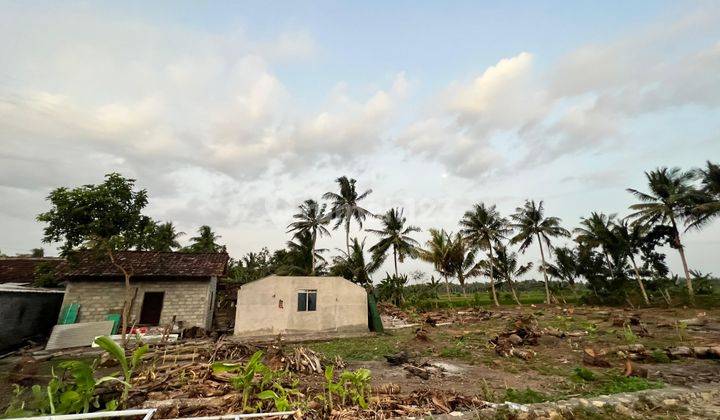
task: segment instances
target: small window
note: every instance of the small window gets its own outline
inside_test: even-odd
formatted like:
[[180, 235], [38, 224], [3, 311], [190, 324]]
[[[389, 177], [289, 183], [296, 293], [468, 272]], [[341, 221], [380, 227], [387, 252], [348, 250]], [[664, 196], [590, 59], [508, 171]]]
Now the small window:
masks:
[[317, 290], [299, 290], [298, 293], [298, 311], [316, 311], [317, 295]]

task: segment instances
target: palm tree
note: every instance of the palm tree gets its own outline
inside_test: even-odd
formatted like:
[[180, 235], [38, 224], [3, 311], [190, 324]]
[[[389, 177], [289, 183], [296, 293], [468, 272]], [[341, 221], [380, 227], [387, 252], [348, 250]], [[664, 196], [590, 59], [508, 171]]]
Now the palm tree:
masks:
[[211, 227], [207, 225], [203, 225], [198, 230], [198, 236], [190, 238], [191, 244], [187, 249], [191, 252], [202, 253], [216, 253], [221, 251], [223, 247], [215, 242], [222, 236], [217, 235], [212, 231]]
[[311, 265], [311, 269], [309, 275], [315, 275], [316, 257], [315, 249], [318, 236], [331, 235], [325, 225], [329, 224], [329, 220], [325, 212], [326, 204], [319, 206], [317, 202], [311, 199], [306, 200], [298, 207], [300, 211], [292, 217], [297, 220], [288, 225], [288, 232], [295, 232], [295, 237], [308, 233], [310, 237], [312, 251], [310, 254], [312, 260]]
[[455, 274], [461, 287], [463, 295], [466, 295], [465, 282], [466, 278], [475, 276], [477, 272], [475, 269], [475, 249], [471, 248], [467, 240], [463, 237], [461, 233], [457, 233], [454, 237], [451, 236], [450, 250], [447, 254], [447, 263], [451, 272]]
[[699, 228], [703, 226], [708, 222], [720, 215], [720, 165], [707, 161], [705, 169], [700, 169], [696, 170], [696, 175], [700, 178], [701, 184], [701, 189], [700, 202], [693, 207], [692, 212], [692, 222], [689, 227]]
[[629, 206], [634, 212], [628, 216], [635, 223], [648, 226], [664, 225], [670, 222], [671, 234], [671, 246], [677, 249], [682, 261], [689, 298], [693, 300], [694, 296], [692, 282], [678, 227], [679, 222], [691, 222], [691, 206], [697, 201], [698, 193], [690, 184], [694, 175], [689, 172], [684, 172], [677, 168], [667, 168], [664, 167], [645, 173], [647, 179], [650, 192], [646, 193], [633, 189], [626, 189], [642, 202]]
[[517, 295], [514, 283], [514, 279], [527, 273], [533, 266], [532, 262], [522, 265], [518, 264], [517, 253], [509, 252], [506, 247], [500, 245], [496, 247], [496, 254], [493, 259], [484, 260], [479, 263], [477, 268], [483, 275], [490, 276], [494, 273], [498, 275], [498, 279], [506, 281], [516, 303], [519, 307], [521, 304]]
[[592, 212], [590, 218], [582, 218], [580, 223], [581, 227], [575, 228], [574, 232], [577, 236], [576, 238], [577, 242], [586, 245], [591, 249], [596, 247], [600, 247], [605, 258], [611, 278], [614, 278], [613, 267], [609, 257], [608, 250], [613, 245], [614, 237], [612, 231], [614, 221], [616, 214], [606, 215], [604, 213]]
[[445, 230], [429, 229], [430, 239], [427, 241], [425, 249], [420, 249], [418, 255], [421, 260], [431, 263], [437, 272], [444, 278], [446, 285], [446, 293], [450, 297], [450, 290], [448, 277], [454, 273], [452, 264], [450, 264], [449, 255], [452, 245], [452, 240], [450, 235]]
[[331, 274], [343, 276], [347, 279], [368, 289], [372, 288], [372, 282], [371, 275], [380, 268], [384, 260], [384, 256], [380, 255], [373, 255], [369, 262], [366, 262], [364, 249], [365, 245], [365, 240], [359, 242], [357, 238], [354, 238], [349, 253], [341, 250], [342, 255], [334, 257], [333, 264], [330, 270]]
[[545, 217], [544, 212], [543, 200], [536, 204], [535, 200], [526, 200], [524, 206], [516, 208], [516, 212], [511, 217], [514, 222], [510, 225], [519, 232], [511, 239], [511, 244], [520, 243], [520, 251], [524, 252], [536, 239], [540, 249], [546, 294], [546, 303], [550, 305], [550, 294], [547, 273], [547, 267], [543, 247], [543, 240], [550, 250], [551, 246], [551, 238], [560, 236], [569, 237], [570, 233], [565, 229], [560, 226], [560, 219], [556, 217]]
[[417, 254], [418, 242], [408, 235], [412, 233], [421, 231], [420, 227], [412, 226], [405, 227], [406, 219], [403, 214], [405, 210], [392, 208], [379, 217], [383, 228], [379, 230], [371, 229], [366, 230], [381, 236], [380, 240], [368, 250], [374, 253], [385, 254], [392, 246], [395, 276], [398, 276], [398, 260], [402, 263], [407, 255], [413, 259]]
[[644, 242], [647, 231], [647, 227], [639, 224], [631, 224], [626, 220], [614, 223], [612, 231], [613, 235], [617, 238], [619, 244], [623, 249], [623, 253], [627, 256], [631, 263], [642, 295], [645, 302], [648, 306], [650, 302], [646, 292], [640, 271], [636, 263], [635, 255], [639, 253]]
[[467, 239], [474, 248], [485, 250], [487, 255], [490, 266], [489, 275], [492, 294], [495, 306], [499, 306], [494, 281], [494, 270], [492, 270], [493, 259], [493, 243], [500, 243], [511, 232], [506, 219], [502, 218], [494, 205], [486, 207], [484, 203], [474, 204], [473, 210], [466, 212], [460, 222], [462, 228], [461, 232]]
[[550, 275], [559, 279], [567, 283], [571, 289], [574, 295], [578, 296], [575, 289], [575, 281], [579, 274], [579, 268], [578, 257], [574, 249], [566, 247], [554, 248], [555, 263], [549, 263], [547, 268]]
[[[301, 276], [314, 275], [318, 268], [322, 269], [325, 265], [325, 260], [322, 254], [328, 250], [324, 249], [315, 249], [313, 234], [309, 231], [300, 231], [294, 237], [294, 241], [288, 241], [287, 246], [288, 250], [280, 266], [277, 270], [277, 274], [282, 275], [290, 275]], [[320, 261], [319, 266], [316, 261]]]
[[180, 248], [180, 244], [177, 239], [186, 233], [183, 232], [177, 232], [175, 227], [172, 222], [166, 222], [156, 226], [153, 235], [153, 237], [150, 241], [152, 251], [163, 252], [169, 252], [174, 250]]
[[328, 192], [323, 195], [323, 199], [332, 200], [331, 219], [338, 219], [333, 229], [337, 229], [340, 225], [344, 224], [346, 233], [346, 253], [350, 255], [350, 240], [349, 236], [351, 220], [354, 218], [362, 229], [363, 222], [367, 216], [372, 215], [369, 211], [359, 206], [358, 202], [367, 197], [373, 191], [370, 189], [359, 195], [356, 190], [356, 179], [347, 179], [346, 175], [335, 179], [340, 188], [340, 193]]

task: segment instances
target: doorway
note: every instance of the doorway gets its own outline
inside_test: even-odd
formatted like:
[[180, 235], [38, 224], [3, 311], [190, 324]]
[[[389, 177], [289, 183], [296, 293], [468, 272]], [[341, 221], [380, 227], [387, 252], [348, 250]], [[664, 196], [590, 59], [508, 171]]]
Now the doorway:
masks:
[[164, 298], [164, 292], [145, 292], [143, 298], [140, 316], [140, 324], [143, 325], [155, 326], [159, 325]]

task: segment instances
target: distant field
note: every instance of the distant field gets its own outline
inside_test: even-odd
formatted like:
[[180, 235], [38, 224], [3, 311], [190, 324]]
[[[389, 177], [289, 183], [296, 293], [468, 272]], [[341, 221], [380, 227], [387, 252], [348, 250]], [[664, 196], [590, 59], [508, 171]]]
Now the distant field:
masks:
[[[441, 293], [438, 299], [429, 299], [418, 302], [416, 306], [420, 309], [447, 308], [453, 307], [458, 308], [464, 307], [487, 306], [492, 306], [493, 303], [488, 293], [479, 293], [477, 294], [469, 294], [466, 296], [455, 294], [448, 296]], [[522, 292], [518, 293], [518, 298], [522, 304], [540, 304], [544, 303], [545, 295], [543, 291], [531, 291], [529, 292]], [[498, 294], [498, 300], [501, 305], [514, 305], [515, 301], [510, 294], [503, 292]], [[577, 303], [577, 298], [571, 295], [562, 295], [557, 298], [562, 298], [568, 303]]]

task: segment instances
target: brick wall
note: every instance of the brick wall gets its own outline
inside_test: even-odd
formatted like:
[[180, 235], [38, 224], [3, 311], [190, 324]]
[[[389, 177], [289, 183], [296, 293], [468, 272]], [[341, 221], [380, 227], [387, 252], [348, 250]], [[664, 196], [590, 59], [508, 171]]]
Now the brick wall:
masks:
[[[177, 321], [183, 321], [183, 327], [197, 326], [208, 328], [208, 319], [211, 319], [212, 309], [211, 301], [214, 295], [216, 282], [214, 278], [206, 280], [180, 281], [131, 281], [131, 285], [137, 292], [131, 311], [129, 326], [139, 319], [144, 292], [165, 292], [161, 317], [160, 325], [168, 325], [175, 314]], [[115, 282], [107, 281], [72, 281], [67, 284], [63, 305], [74, 303], [80, 303], [78, 322], [104, 321], [107, 315], [113, 313], [121, 314], [125, 295], [125, 287], [122, 281]]]

